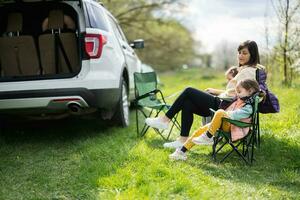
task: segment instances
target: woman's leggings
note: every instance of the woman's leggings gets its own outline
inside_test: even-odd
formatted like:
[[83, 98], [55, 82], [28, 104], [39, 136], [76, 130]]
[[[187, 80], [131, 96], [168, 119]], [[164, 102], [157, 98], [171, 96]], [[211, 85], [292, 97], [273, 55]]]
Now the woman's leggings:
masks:
[[198, 137], [203, 134], [204, 134], [208, 131], [210, 134], [215, 135], [215, 134], [217, 131], [217, 130], [221, 129], [226, 132], [229, 132], [231, 126], [229, 122], [223, 121], [222, 120], [223, 117], [228, 118], [230, 118], [229, 117], [226, 112], [222, 109], [220, 109], [216, 111], [213, 118], [211, 122], [199, 128], [194, 132], [192, 136], [188, 138], [188, 139], [184, 144], [185, 149], [190, 150], [195, 144], [192, 142], [193, 138]]
[[193, 121], [193, 114], [196, 114], [205, 117], [210, 116], [210, 112], [209, 108], [216, 110], [218, 109], [220, 103], [220, 99], [219, 98], [202, 91], [192, 88], [189, 87], [184, 90], [181, 94], [175, 101], [169, 110], [167, 111], [166, 116], [170, 119], [172, 119], [178, 112], [182, 111], [181, 114], [181, 130], [180, 135], [184, 137], [188, 137]]

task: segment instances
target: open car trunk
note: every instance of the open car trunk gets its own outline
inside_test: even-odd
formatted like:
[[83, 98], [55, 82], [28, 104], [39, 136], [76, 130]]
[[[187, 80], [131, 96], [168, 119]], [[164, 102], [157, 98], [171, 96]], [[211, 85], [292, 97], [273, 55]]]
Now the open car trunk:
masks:
[[81, 50], [79, 33], [78, 17], [76, 12], [70, 4], [63, 1], [44, 1], [22, 2], [6, 1], [0, 0], [0, 73], [1, 71], [0, 81], [14, 81], [59, 78], [63, 78], [76, 76], [80, 72], [81, 66]]

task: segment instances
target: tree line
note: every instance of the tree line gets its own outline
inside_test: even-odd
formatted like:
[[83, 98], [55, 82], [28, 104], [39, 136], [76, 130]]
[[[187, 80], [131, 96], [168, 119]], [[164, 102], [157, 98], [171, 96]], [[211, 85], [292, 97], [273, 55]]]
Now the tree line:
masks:
[[[145, 49], [136, 51], [142, 61], [152, 66], [158, 70], [168, 70], [177, 69], [185, 65], [195, 65], [196, 61], [201, 61], [202, 65], [209, 67], [217, 63], [222, 69], [228, 67], [235, 62], [232, 57], [232, 50], [232, 44], [223, 41], [220, 45], [219, 51], [208, 54], [200, 54], [196, 50], [200, 45], [194, 40], [190, 31], [177, 20], [164, 14], [165, 9], [171, 12], [180, 12], [180, 7], [184, 6], [181, 0], [104, 0], [103, 3], [112, 12], [119, 22], [123, 29], [129, 41], [142, 37], [145, 41]], [[297, 73], [300, 73], [300, 0], [270, 0], [271, 4], [271, 8], [275, 13], [278, 30], [276, 41], [270, 42], [270, 30], [267, 24], [265, 26], [265, 51], [261, 51], [262, 62], [271, 74], [279, 74], [283, 84], [287, 85], [291, 85]]]
[[168, 16], [164, 13], [164, 9], [175, 13], [183, 5], [177, 0], [117, 0], [119, 1], [111, 0], [101, 1], [112, 13], [116, 18], [121, 26], [128, 40], [130, 41], [141, 38], [145, 40], [145, 49], [136, 51], [143, 62], [150, 65], [157, 70], [170, 70], [177, 69], [185, 65], [190, 65], [195, 57], [196, 55], [194, 46], [195, 42], [190, 31], [177, 20]]

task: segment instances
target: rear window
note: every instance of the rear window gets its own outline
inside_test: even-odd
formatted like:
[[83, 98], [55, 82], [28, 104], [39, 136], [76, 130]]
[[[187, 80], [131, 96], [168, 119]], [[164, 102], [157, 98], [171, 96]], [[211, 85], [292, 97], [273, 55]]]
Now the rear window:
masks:
[[90, 4], [91, 3], [86, 3], [86, 13], [87, 11], [86, 20], [86, 24], [89, 24], [91, 28], [97, 28], [108, 31], [108, 27], [105, 20], [103, 12], [98, 6]]

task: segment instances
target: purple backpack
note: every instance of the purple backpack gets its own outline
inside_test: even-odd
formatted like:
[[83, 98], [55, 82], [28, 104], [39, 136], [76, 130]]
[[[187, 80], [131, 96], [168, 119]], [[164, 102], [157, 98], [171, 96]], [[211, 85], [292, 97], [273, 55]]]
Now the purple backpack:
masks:
[[259, 108], [258, 108], [260, 113], [278, 113], [280, 110], [279, 102], [277, 97], [269, 90], [266, 83], [267, 75], [264, 69], [257, 69], [256, 72], [256, 79], [258, 82], [261, 90], [265, 92], [266, 93], [266, 97], [265, 100], [260, 103], [259, 104]]

